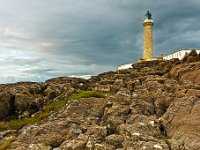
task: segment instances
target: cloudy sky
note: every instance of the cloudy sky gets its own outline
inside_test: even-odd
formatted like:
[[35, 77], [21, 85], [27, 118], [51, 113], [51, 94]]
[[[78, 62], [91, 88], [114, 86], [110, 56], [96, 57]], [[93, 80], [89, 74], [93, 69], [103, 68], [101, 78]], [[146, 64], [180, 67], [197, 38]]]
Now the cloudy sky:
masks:
[[22, 81], [43, 81], [50, 78], [60, 76], [76, 76], [95, 75], [102, 72], [116, 69], [117, 65], [132, 62], [142, 57], [143, 47], [143, 28], [142, 23], [147, 10], [151, 11], [155, 23], [154, 28], [154, 45], [155, 55], [162, 53], [166, 55], [179, 49], [200, 49], [200, 1], [198, 0], [102, 0], [0, 0], [0, 72], [0, 83], [4, 83]]

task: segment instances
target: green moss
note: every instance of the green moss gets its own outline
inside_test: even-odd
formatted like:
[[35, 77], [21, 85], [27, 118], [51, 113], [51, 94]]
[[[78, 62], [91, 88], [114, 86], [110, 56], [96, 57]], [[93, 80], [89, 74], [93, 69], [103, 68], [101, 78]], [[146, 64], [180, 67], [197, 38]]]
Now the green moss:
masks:
[[99, 98], [103, 98], [110, 94], [110, 93], [101, 92], [93, 91], [82, 91], [76, 95], [72, 95], [74, 99], [75, 98], [85, 98], [94, 97]]
[[7, 139], [7, 140], [0, 144], [0, 150], [5, 150], [9, 148], [11, 144], [11, 143], [15, 141], [16, 137], [14, 137]]
[[73, 94], [70, 96], [64, 99], [60, 99], [53, 102], [48, 105], [45, 105], [44, 107], [44, 111], [47, 112], [48, 112], [60, 109], [61, 108], [66, 105], [67, 102], [74, 99], [86, 98], [93, 97], [99, 98], [103, 98], [111, 94], [107, 92], [88, 91], [81, 91], [81, 92]]
[[1, 124], [0, 127], [0, 131], [12, 129], [20, 129], [24, 126], [28, 124], [33, 124], [39, 122], [43, 119], [49, 116], [49, 113], [47, 112], [43, 112], [39, 113], [34, 115], [36, 116], [32, 117], [31, 117], [20, 119], [11, 120], [5, 123], [6, 124]]
[[114, 77], [114, 79], [120, 79], [126, 77], [126, 75], [124, 74], [115, 74]]
[[93, 97], [102, 98], [107, 96], [111, 94], [106, 92], [87, 91], [86, 91], [81, 91], [81, 92], [73, 94], [70, 96], [64, 99], [59, 99], [47, 105], [44, 105], [43, 110], [44, 111], [36, 114], [32, 117], [25, 118], [13, 120], [11, 120], [3, 124], [0, 124], [0, 131], [11, 129], [19, 129], [28, 124], [31, 124], [38, 123], [45, 118], [47, 118], [53, 110], [54, 111], [59, 110], [61, 108], [66, 105], [67, 102], [74, 99], [85, 98]]

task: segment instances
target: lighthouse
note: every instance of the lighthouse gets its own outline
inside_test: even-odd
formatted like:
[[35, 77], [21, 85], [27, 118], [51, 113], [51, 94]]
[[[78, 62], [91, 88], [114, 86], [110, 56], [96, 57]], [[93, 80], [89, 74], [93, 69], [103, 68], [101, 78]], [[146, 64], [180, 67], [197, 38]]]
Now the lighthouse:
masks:
[[153, 24], [154, 24], [151, 13], [148, 11], [145, 16], [144, 23], [143, 21], [144, 31], [144, 48], [143, 59], [149, 61], [147, 60], [152, 60], [154, 56], [153, 55]]

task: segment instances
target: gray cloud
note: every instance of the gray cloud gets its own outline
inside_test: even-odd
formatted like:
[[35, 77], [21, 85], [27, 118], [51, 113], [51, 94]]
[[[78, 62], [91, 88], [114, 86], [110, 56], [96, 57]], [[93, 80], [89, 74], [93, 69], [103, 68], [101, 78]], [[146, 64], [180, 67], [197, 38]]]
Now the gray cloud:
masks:
[[134, 61], [142, 57], [143, 43], [143, 28], [142, 24], [146, 11], [151, 10], [155, 24], [154, 29], [154, 43], [155, 55], [162, 53], [167, 54], [178, 49], [193, 48], [199, 48], [200, 44], [199, 40], [200, 32], [198, 20], [200, 19], [199, 12], [200, 2], [197, 0], [185, 1], [187, 0], [172, 0], [164, 1], [156, 0], [152, 1], [130, 0], [58, 0], [59, 1], [52, 0], [44, 1], [34, 0], [30, 1], [24, 0], [0, 0], [1, 4], [0, 9], [0, 53], [1, 51], [0, 62], [5, 65], [0, 66], [1, 73], [1, 82], [7, 82], [23, 80], [28, 80], [41, 81], [52, 77], [70, 75], [86, 75], [90, 74], [94, 75], [103, 71], [115, 70], [117, 65]]

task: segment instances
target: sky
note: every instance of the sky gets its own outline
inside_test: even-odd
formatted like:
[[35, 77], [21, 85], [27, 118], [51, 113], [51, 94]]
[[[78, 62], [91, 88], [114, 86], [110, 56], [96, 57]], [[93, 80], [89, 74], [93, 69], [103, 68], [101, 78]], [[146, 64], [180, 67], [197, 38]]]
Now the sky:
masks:
[[144, 16], [148, 9], [151, 13], [154, 21], [154, 46], [155, 56], [159, 56], [161, 52], [162, 54], [167, 55], [180, 49], [200, 49], [200, 0], [167, 0], [163, 1], [159, 0], [0, 0], [0, 83], [10, 83], [22, 81], [34, 81], [41, 82], [53, 77], [66, 76], [72, 76], [83, 77], [93, 75], [111, 70], [115, 71], [118, 65], [133, 62], [142, 57], [143, 53], [143, 24]]

